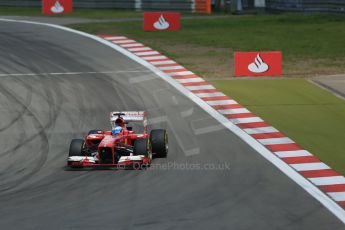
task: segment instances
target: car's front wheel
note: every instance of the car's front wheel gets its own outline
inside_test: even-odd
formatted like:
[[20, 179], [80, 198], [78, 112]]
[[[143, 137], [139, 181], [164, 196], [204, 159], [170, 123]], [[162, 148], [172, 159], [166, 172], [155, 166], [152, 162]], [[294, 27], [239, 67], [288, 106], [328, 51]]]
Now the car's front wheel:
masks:
[[[144, 155], [145, 157], [143, 164], [141, 164], [139, 168], [135, 167], [136, 169], [149, 167], [151, 163], [152, 159], [152, 149], [151, 144], [149, 139], [138, 139], [134, 142], [134, 146], [133, 151], [134, 155]], [[139, 166], [138, 164], [137, 166]]]
[[85, 147], [85, 143], [83, 139], [72, 139], [69, 150], [69, 156], [83, 156], [86, 154], [84, 153]]
[[151, 153], [151, 144], [149, 139], [136, 139], [134, 143], [134, 147], [133, 151], [134, 155], [142, 155], [147, 156], [149, 157]]

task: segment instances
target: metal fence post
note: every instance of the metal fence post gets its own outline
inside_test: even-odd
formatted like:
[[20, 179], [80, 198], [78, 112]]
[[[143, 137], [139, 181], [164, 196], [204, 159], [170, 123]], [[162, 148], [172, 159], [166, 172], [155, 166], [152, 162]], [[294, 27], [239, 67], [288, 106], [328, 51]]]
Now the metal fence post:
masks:
[[242, 0], [237, 0], [236, 12], [237, 14], [241, 14], [243, 10], [242, 4]]

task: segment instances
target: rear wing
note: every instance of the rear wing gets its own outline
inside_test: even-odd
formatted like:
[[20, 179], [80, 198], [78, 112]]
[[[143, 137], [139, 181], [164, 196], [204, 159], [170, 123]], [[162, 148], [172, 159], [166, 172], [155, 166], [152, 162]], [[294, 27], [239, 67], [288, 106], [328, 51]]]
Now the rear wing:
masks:
[[126, 122], [137, 121], [142, 121], [143, 123], [144, 129], [146, 133], [147, 129], [147, 115], [146, 111], [115, 111], [110, 113], [110, 121], [113, 128], [115, 124], [115, 121], [120, 117], [122, 117]]

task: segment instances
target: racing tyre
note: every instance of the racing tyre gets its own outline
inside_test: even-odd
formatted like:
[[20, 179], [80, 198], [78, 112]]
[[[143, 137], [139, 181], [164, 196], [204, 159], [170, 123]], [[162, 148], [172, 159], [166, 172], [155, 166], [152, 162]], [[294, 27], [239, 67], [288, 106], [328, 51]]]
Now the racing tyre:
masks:
[[150, 153], [151, 155], [151, 147], [149, 139], [137, 139], [134, 143], [134, 147], [133, 151], [134, 155], [142, 155], [149, 156]]
[[88, 133], [88, 135], [93, 134], [98, 134], [104, 131], [102, 130], [94, 129], [96, 130], [90, 130]]
[[85, 143], [83, 139], [72, 139], [70, 146], [69, 152], [69, 156], [84, 156], [84, 153]]
[[160, 158], [166, 157], [168, 153], [168, 136], [166, 130], [162, 129], [155, 129], [157, 130], [152, 130], [150, 133], [150, 139], [152, 146], [152, 151], [155, 155], [153, 156]]

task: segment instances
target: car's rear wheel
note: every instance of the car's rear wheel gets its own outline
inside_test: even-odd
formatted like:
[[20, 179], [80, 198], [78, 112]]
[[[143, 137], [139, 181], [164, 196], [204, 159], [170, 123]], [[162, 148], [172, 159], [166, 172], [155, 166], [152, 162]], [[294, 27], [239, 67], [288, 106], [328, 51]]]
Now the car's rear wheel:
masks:
[[72, 139], [69, 150], [69, 156], [83, 156], [85, 155], [84, 151], [85, 149], [85, 143], [83, 139]]
[[166, 157], [168, 153], [168, 136], [166, 130], [162, 129], [155, 129], [157, 130], [152, 130], [150, 133], [150, 139], [152, 146], [152, 151], [155, 155], [154, 156], [159, 158]]

